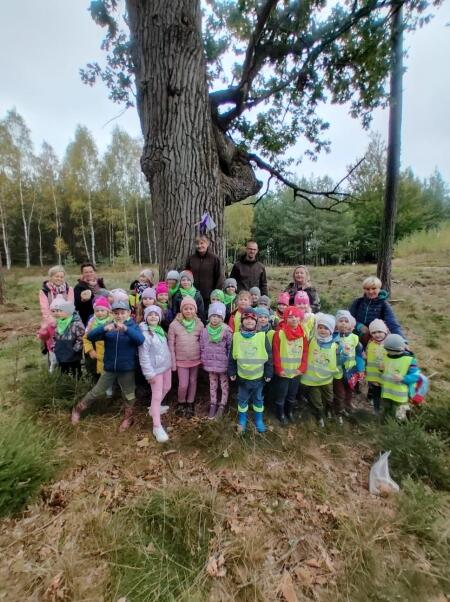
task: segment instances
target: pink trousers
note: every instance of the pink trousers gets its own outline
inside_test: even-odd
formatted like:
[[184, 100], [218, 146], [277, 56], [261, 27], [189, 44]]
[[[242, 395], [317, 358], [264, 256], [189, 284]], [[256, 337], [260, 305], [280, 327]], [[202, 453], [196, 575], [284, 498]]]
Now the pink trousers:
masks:
[[221, 399], [220, 406], [226, 406], [228, 400], [229, 386], [227, 373], [223, 373], [209, 372], [210, 395], [210, 399], [211, 405], [217, 405], [219, 381], [220, 379], [221, 393]]
[[152, 396], [151, 400], [150, 413], [153, 423], [153, 427], [157, 427], [161, 426], [160, 409], [162, 401], [171, 388], [171, 368], [155, 376], [151, 385]]
[[179, 382], [178, 389], [178, 402], [184, 402], [193, 403], [195, 399], [197, 384], [197, 380], [199, 365], [189, 368], [177, 367], [178, 378]]

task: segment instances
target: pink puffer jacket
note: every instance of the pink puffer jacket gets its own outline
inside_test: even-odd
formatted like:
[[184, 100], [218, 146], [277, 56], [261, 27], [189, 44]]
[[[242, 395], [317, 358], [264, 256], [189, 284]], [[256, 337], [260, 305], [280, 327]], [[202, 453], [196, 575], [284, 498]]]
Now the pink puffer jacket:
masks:
[[192, 333], [189, 333], [177, 317], [169, 326], [168, 335], [168, 343], [172, 358], [172, 369], [175, 370], [177, 366], [186, 368], [196, 366], [201, 363], [200, 354], [200, 336], [204, 326], [200, 319], [196, 318], [196, 324]]

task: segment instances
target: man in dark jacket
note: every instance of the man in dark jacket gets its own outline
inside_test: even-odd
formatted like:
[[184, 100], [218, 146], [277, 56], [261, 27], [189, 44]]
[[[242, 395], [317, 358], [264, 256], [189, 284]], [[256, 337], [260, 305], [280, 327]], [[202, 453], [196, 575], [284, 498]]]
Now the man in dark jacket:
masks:
[[77, 284], [74, 288], [74, 299], [75, 307], [85, 327], [93, 313], [93, 303], [95, 295], [100, 289], [105, 288], [104, 285], [103, 279], [98, 277], [94, 265], [90, 263], [83, 263], [81, 266], [81, 276]]
[[207, 236], [201, 235], [195, 239], [196, 250], [194, 254], [188, 257], [186, 262], [185, 269], [191, 271], [194, 277], [194, 285], [199, 291], [203, 299], [206, 310], [210, 301], [210, 295], [213, 290], [222, 288], [223, 281], [223, 277], [220, 259], [209, 248], [210, 242]]
[[246, 246], [246, 252], [233, 266], [230, 277], [236, 279], [238, 288], [238, 292], [242, 290], [249, 290], [253, 287], [258, 287], [262, 295], [268, 295], [267, 278], [265, 268], [263, 264], [256, 259], [258, 251], [258, 246], [255, 241], [249, 240]]

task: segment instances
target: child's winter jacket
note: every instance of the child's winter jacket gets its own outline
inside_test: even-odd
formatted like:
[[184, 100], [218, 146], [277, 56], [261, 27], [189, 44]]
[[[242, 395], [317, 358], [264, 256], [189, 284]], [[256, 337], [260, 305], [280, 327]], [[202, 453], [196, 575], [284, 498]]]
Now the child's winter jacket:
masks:
[[172, 369], [175, 370], [177, 366], [182, 367], [193, 367], [201, 363], [200, 352], [200, 344], [199, 339], [204, 326], [200, 319], [196, 317], [196, 324], [192, 333], [188, 332], [181, 322], [180, 315], [169, 325], [168, 338], [169, 348], [171, 352], [172, 360]]
[[206, 327], [201, 333], [200, 340], [201, 359], [205, 372], [226, 373], [228, 368], [228, 358], [231, 345], [232, 335], [230, 328], [226, 325], [224, 325], [221, 340], [217, 343], [210, 341], [207, 329]]
[[105, 332], [105, 327], [101, 326], [91, 331], [87, 336], [88, 340], [92, 342], [103, 340], [105, 343], [104, 366], [104, 370], [108, 372], [123, 372], [135, 370], [136, 358], [136, 348], [143, 344], [144, 340], [144, 336], [132, 319], [129, 319], [124, 323], [127, 327], [127, 331], [121, 332], [114, 330]]
[[144, 336], [144, 342], [139, 348], [139, 361], [141, 368], [146, 380], [149, 380], [171, 368], [172, 362], [171, 354], [169, 349], [167, 339], [163, 339], [158, 335], [150, 331], [145, 323], [141, 323], [140, 328]]
[[70, 363], [80, 361], [82, 356], [82, 341], [85, 330], [84, 326], [77, 312], [74, 312], [71, 322], [63, 333], [59, 334], [55, 330], [55, 341], [54, 352], [58, 363]]

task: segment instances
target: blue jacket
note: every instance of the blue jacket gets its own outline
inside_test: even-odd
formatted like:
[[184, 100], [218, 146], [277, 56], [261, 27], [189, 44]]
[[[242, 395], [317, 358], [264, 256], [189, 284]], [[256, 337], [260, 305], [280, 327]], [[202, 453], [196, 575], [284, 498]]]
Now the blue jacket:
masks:
[[131, 318], [124, 323], [127, 327], [126, 332], [119, 332], [115, 330], [105, 332], [104, 325], [94, 329], [86, 335], [89, 341], [94, 342], [101, 340], [105, 341], [104, 366], [106, 372], [123, 372], [135, 370], [137, 356], [136, 352], [138, 347], [144, 343], [145, 338], [139, 328]]
[[387, 300], [389, 293], [381, 289], [377, 298], [373, 299], [369, 299], [365, 296], [355, 299], [351, 305], [349, 310], [356, 320], [355, 332], [359, 335], [362, 325], [368, 326], [375, 319], [382, 319], [387, 325], [391, 333], [400, 335], [404, 337], [403, 333], [400, 326], [390, 305]]

